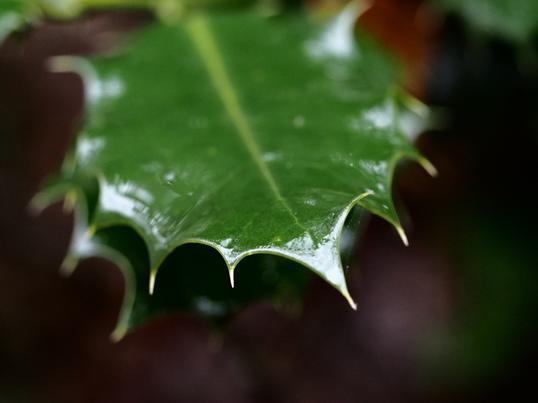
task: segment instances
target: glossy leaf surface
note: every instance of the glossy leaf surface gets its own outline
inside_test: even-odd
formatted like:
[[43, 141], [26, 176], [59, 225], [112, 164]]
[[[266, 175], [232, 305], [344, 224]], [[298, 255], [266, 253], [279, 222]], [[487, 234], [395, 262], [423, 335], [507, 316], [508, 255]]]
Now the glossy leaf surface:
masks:
[[[94, 209], [90, 208], [90, 231], [121, 225], [134, 228], [147, 246], [149, 288], [159, 290], [157, 271], [169, 254], [181, 245], [192, 243], [209, 245], [220, 254], [228, 266], [232, 282], [234, 270], [244, 257], [255, 254], [273, 254], [300, 263], [322, 277], [353, 303], [347, 289], [339, 251], [341, 231], [349, 212], [355, 205], [386, 218], [402, 232], [391, 198], [391, 181], [396, 162], [405, 156], [425, 163], [400, 132], [398, 111], [394, 97], [397, 77], [392, 63], [369, 42], [353, 34], [356, 11], [352, 6], [327, 25], [316, 25], [300, 14], [265, 19], [252, 12], [237, 11], [205, 17], [192, 15], [180, 27], [154, 24], [138, 34], [122, 54], [79, 66], [86, 81], [88, 104], [87, 124], [79, 137], [75, 155], [76, 165], [75, 176], [92, 176], [99, 179], [99, 195]], [[74, 253], [83, 254], [83, 242], [74, 241]], [[182, 269], [203, 270], [202, 266]], [[136, 294], [148, 291], [139, 287]]]

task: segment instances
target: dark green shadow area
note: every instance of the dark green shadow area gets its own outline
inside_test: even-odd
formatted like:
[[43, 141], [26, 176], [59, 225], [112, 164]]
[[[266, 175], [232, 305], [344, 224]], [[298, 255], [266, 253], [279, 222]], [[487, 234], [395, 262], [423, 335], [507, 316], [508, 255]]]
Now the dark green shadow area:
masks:
[[[301, 304], [302, 298], [309, 283], [317, 275], [297, 262], [278, 256], [267, 254], [256, 254], [244, 258], [235, 269], [235, 288], [231, 288], [228, 270], [221, 255], [214, 249], [206, 245], [193, 243], [179, 246], [165, 259], [158, 271], [153, 295], [149, 295], [150, 261], [146, 244], [140, 235], [130, 226], [111, 226], [97, 231], [94, 238], [98, 243], [120, 254], [128, 260], [130, 267], [119, 267], [124, 271], [126, 280], [126, 308], [120, 315], [129, 315], [128, 324], [129, 331], [156, 317], [179, 312], [190, 312], [206, 319], [218, 327], [224, 326], [230, 317], [256, 301], [269, 301], [284, 310], [294, 310]], [[354, 255], [353, 251], [365, 212], [362, 207], [355, 207], [348, 216], [342, 233], [341, 252], [344, 267], [348, 267]], [[132, 313], [127, 312], [132, 301]]]
[[129, 329], [135, 328], [157, 316], [183, 311], [194, 313], [207, 319], [218, 326], [224, 325], [229, 317], [254, 301], [271, 301], [282, 307], [295, 306], [299, 303], [306, 287], [314, 273], [297, 263], [281, 257], [270, 255], [255, 255], [247, 257], [237, 266], [235, 273], [235, 288], [231, 287], [227, 268], [220, 254], [209, 246], [198, 244], [186, 244], [175, 249], [160, 266], [153, 295], [149, 295], [149, 256], [143, 239], [132, 228], [125, 226], [115, 226], [99, 230], [95, 236], [100, 243], [116, 250], [126, 257], [132, 268], [121, 268], [134, 274], [135, 287], [127, 287], [127, 292], [135, 292], [134, 304], [129, 322]]

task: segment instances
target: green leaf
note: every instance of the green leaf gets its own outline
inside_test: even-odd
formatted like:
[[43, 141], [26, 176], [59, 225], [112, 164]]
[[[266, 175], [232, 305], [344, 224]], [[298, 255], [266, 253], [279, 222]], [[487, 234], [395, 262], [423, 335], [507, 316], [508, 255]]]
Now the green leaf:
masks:
[[34, 23], [44, 16], [49, 16], [59, 18], [71, 18], [77, 16], [83, 11], [83, 3], [90, 2], [87, 0], [0, 0], [0, 43], [8, 35], [12, 32], [28, 24]]
[[[236, 266], [247, 256], [258, 254], [278, 255], [307, 267], [331, 284], [354, 306], [346, 285], [339, 249], [342, 228], [350, 210], [357, 205], [388, 220], [403, 234], [391, 197], [391, 180], [396, 163], [406, 156], [431, 168], [400, 132], [396, 85], [398, 76], [391, 61], [360, 35], [356, 41], [353, 30], [358, 8], [353, 4], [329, 24], [320, 25], [294, 14], [268, 19], [249, 11], [236, 11], [208, 16], [192, 15], [179, 26], [151, 25], [139, 33], [121, 55], [95, 60], [90, 64], [66, 59], [56, 60], [56, 68], [74, 68], [75, 64], [85, 79], [88, 99], [88, 118], [76, 145], [74, 178], [91, 177], [99, 180], [95, 208], [89, 208], [88, 229], [81, 230], [73, 242], [73, 254], [82, 256], [96, 252], [91, 242], [128, 255], [133, 247], [119, 246], [123, 237], [110, 234], [100, 238], [105, 229], [120, 226], [134, 229], [147, 248], [146, 268], [137, 268], [130, 281], [120, 328], [132, 327], [140, 321], [129, 319], [133, 302], [138, 313], [149, 303], [145, 283], [152, 291], [164, 286], [155, 275], [172, 251], [184, 244], [206, 244], [218, 252], [227, 264], [232, 285]], [[184, 268], [177, 261], [175, 270], [197, 270], [208, 282], [215, 281], [198, 264]]]
[[537, 33], [538, 25], [538, 2], [534, 0], [440, 0], [440, 2], [445, 8], [456, 11], [460, 14], [477, 28], [483, 31], [500, 35], [515, 41], [522, 42], [530, 40], [532, 36]]
[[0, 44], [4, 39], [4, 38], [12, 32], [17, 29], [25, 23], [24, 12], [26, 11], [27, 1], [25, 0], [2, 0], [0, 3]]
[[[90, 9], [101, 8], [156, 8], [170, 2], [166, 0], [0, 0], [0, 40], [2, 33], [6, 34], [26, 22], [33, 22], [39, 17], [45, 16], [60, 19], [72, 19], [78, 17], [84, 12]], [[14, 27], [12, 21], [16, 18], [19, 24]], [[179, 3], [183, 0], [172, 0], [173, 3]]]

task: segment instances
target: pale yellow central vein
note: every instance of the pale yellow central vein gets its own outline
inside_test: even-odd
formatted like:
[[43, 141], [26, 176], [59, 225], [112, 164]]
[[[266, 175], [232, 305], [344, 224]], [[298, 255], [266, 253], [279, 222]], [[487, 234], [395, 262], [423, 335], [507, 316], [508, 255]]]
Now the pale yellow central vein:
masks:
[[300, 227], [304, 230], [306, 230], [298, 221], [296, 217], [286, 201], [283, 197], [277, 184], [263, 157], [247, 118], [241, 107], [239, 100], [231, 80], [225, 66], [224, 62], [207, 21], [203, 16], [192, 16], [186, 23], [186, 29], [207, 70], [211, 80], [230, 118], [237, 130], [237, 132], [249, 153], [271, 190]]

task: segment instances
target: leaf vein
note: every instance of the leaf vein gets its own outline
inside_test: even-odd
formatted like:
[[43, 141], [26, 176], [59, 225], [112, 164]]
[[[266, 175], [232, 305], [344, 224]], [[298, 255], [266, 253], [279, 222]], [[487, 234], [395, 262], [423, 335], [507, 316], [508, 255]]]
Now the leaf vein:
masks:
[[225, 66], [224, 62], [207, 21], [203, 16], [193, 16], [186, 23], [186, 29], [195, 47], [207, 70], [208, 74], [225, 109], [236, 129], [250, 156], [258, 168], [262, 176], [277, 199], [282, 205], [300, 228], [308, 234], [308, 229], [301, 224], [281, 192], [272, 173], [264, 160], [260, 148], [255, 139], [254, 133], [242, 108], [237, 95]]

